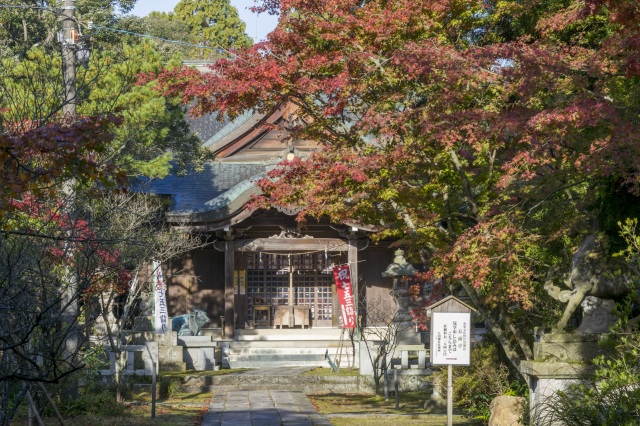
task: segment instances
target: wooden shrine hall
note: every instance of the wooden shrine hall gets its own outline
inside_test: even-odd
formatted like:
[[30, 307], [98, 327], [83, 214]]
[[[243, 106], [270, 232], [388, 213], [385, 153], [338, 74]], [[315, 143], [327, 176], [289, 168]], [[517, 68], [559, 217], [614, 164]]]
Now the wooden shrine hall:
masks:
[[244, 207], [252, 195], [260, 193], [254, 182], [283, 160], [307, 156], [320, 145], [314, 141], [290, 139], [288, 129], [300, 123], [294, 107], [286, 104], [269, 114], [247, 113], [230, 122], [220, 123], [211, 115], [192, 119], [191, 128], [215, 155], [216, 160], [206, 163], [203, 171], [182, 176], [171, 175], [163, 179], [148, 182], [144, 190], [172, 199], [167, 218], [174, 226], [189, 225], [189, 229], [207, 236], [210, 245], [163, 264], [163, 270], [168, 286], [167, 298], [170, 316], [184, 314], [195, 308], [203, 309], [212, 321], [209, 327], [221, 327], [225, 338], [233, 338], [237, 329], [256, 328], [276, 328], [284, 331], [305, 328], [341, 328], [332, 265], [350, 264], [355, 299], [362, 321], [367, 322], [367, 305], [395, 311], [395, 304], [391, 295], [392, 280], [381, 275], [394, 257], [392, 251], [385, 243], [372, 243], [368, 237], [373, 229], [361, 225], [332, 223], [327, 220], [308, 220], [301, 228], [295, 221], [295, 211], [279, 208], [251, 210]]

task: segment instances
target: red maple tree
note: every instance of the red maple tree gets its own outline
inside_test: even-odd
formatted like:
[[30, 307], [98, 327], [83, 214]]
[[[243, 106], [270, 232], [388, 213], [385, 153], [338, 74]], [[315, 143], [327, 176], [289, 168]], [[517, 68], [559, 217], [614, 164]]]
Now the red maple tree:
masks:
[[299, 217], [329, 215], [335, 220], [382, 224], [377, 237], [400, 239], [429, 262], [435, 274], [463, 285], [489, 321], [501, 312], [521, 327], [493, 324], [512, 361], [532, 356], [518, 330], [552, 319], [554, 308], [541, 292], [541, 283], [550, 265], [564, 263], [601, 209], [603, 193], [619, 191], [639, 195], [640, 148], [637, 117], [640, 70], [640, 7], [635, 2], [591, 0], [550, 1], [424, 0], [349, 1], [269, 0], [257, 9], [280, 14], [279, 24], [268, 39], [215, 64], [212, 73], [203, 74], [188, 69], [165, 72], [157, 78], [166, 94], [182, 96], [185, 102], [196, 101], [196, 113], [215, 111], [232, 118], [249, 109], [267, 112], [284, 103], [295, 104], [306, 125], [294, 129], [292, 137], [322, 141], [324, 149], [305, 159], [288, 160], [260, 183], [265, 195], [255, 205], [296, 205], [304, 209]]
[[121, 119], [113, 115], [86, 117], [74, 119], [64, 119], [44, 124], [24, 121], [19, 123], [1, 122], [4, 132], [0, 134], [0, 166], [3, 170], [0, 174], [0, 213], [26, 204], [19, 202], [39, 197], [51, 198], [60, 192], [62, 185], [72, 179], [82, 183], [88, 181], [120, 185], [124, 183], [124, 175], [118, 171], [115, 165], [101, 162], [99, 158], [113, 138], [113, 125], [121, 124]]

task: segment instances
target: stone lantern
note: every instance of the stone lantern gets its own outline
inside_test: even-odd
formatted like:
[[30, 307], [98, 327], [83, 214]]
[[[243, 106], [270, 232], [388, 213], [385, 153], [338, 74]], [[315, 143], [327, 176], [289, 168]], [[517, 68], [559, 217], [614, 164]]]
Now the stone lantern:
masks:
[[393, 297], [396, 304], [396, 322], [404, 323], [413, 322], [413, 318], [409, 311], [412, 298], [408, 291], [407, 277], [414, 276], [418, 271], [405, 259], [403, 250], [399, 249], [395, 251], [394, 261], [386, 269], [382, 274], [383, 277], [389, 277], [393, 278], [393, 286], [390, 293]]

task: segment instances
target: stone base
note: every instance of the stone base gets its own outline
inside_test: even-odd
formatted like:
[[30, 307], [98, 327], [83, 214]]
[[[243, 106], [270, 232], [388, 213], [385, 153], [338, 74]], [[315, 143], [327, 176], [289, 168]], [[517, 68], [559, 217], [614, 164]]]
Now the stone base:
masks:
[[528, 377], [528, 382], [530, 393], [530, 407], [531, 425], [538, 425], [536, 420], [544, 416], [545, 406], [548, 402], [548, 398], [552, 397], [559, 391], [567, 391], [572, 385], [583, 384], [587, 384], [587, 379], [593, 372], [593, 368], [590, 364], [584, 363], [548, 362], [523, 361], [520, 365], [522, 373]]
[[382, 343], [378, 341], [366, 341], [362, 340], [359, 344], [358, 352], [359, 356], [359, 374], [367, 376], [374, 376], [374, 371], [371, 359], [368, 352], [370, 349], [371, 353], [376, 353], [379, 347]]
[[208, 370], [214, 370], [217, 365], [215, 357], [215, 347], [183, 347], [183, 358], [186, 364], [186, 368], [189, 370], [203, 371]]
[[530, 406], [531, 424], [536, 426], [536, 421], [544, 412], [549, 397], [555, 395], [557, 391], [565, 391], [575, 384], [586, 383], [588, 378], [593, 374], [594, 370], [591, 360], [602, 352], [597, 342], [600, 336], [596, 334], [562, 333], [537, 334], [534, 346], [534, 361], [521, 361], [520, 366], [521, 373], [527, 377], [530, 393]]
[[521, 361], [520, 366], [520, 371], [524, 374], [538, 378], [538, 380], [548, 380], [555, 379], [562, 380], [566, 379], [571, 380], [580, 380], [589, 376], [594, 373], [594, 368], [591, 364], [583, 363], [553, 362]]
[[599, 335], [595, 334], [576, 334], [561, 333], [559, 334], [544, 334], [540, 336], [540, 341], [534, 343], [534, 360], [539, 361], [546, 361], [589, 362], [597, 356], [602, 354], [602, 350], [598, 344]]
[[[159, 372], [187, 371], [187, 366], [183, 360], [183, 348], [179, 346], [158, 346]], [[133, 366], [136, 370], [141, 369], [150, 368], [149, 355], [145, 352], [133, 352], [134, 359]]]
[[127, 335], [128, 339], [131, 343], [136, 345], [143, 344], [150, 341], [157, 341], [159, 346], [174, 346], [178, 345], [177, 332], [171, 332], [167, 334], [156, 334], [150, 331], [146, 332], [132, 332]]

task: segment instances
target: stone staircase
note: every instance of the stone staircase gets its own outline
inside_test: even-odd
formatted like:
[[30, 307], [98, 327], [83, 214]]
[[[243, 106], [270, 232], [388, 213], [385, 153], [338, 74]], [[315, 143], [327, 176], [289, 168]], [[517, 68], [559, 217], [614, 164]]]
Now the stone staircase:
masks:
[[[202, 328], [200, 336], [177, 336], [175, 330], [166, 335], [155, 335], [152, 330], [150, 317], [138, 317], [133, 331], [128, 332], [127, 345], [142, 345], [150, 341], [158, 341], [160, 371], [211, 370], [223, 368], [314, 367], [330, 367], [325, 355], [329, 355], [334, 362], [339, 351], [340, 329], [327, 328], [299, 329], [294, 328], [288, 329], [236, 329], [234, 339], [223, 338], [221, 328]], [[346, 338], [341, 353], [340, 362], [342, 366], [355, 366], [350, 341]], [[143, 368], [144, 354], [134, 353], [137, 368]]]
[[[141, 345], [148, 341], [157, 340], [159, 345], [160, 371], [178, 371], [191, 370], [202, 371], [223, 368], [280, 368], [303, 367], [331, 367], [327, 357], [342, 367], [359, 366], [359, 346], [356, 342], [356, 354], [346, 333], [341, 349], [340, 340], [342, 330], [334, 328], [244, 329], [235, 330], [234, 340], [223, 337], [219, 328], [202, 328], [200, 336], [177, 336], [175, 331], [165, 336], [155, 336], [151, 331], [138, 331], [130, 333], [129, 338], [132, 344]], [[408, 347], [398, 351], [398, 368], [408, 369], [416, 367], [420, 369], [425, 369], [425, 357], [423, 353], [416, 359], [409, 360], [408, 353], [414, 347]], [[410, 366], [411, 362], [420, 365]]]
[[[335, 360], [338, 350], [337, 343], [333, 341], [288, 341], [276, 342], [270, 341], [264, 342], [260, 341], [254, 342], [229, 342], [228, 364], [232, 368], [261, 368], [284, 367], [330, 367], [325, 355], [326, 354]], [[342, 349], [341, 364], [346, 365], [353, 357], [351, 350]]]
[[[339, 351], [339, 342], [341, 330], [329, 328], [317, 328], [313, 329], [256, 329], [236, 330], [235, 340], [223, 340], [217, 341], [217, 345], [221, 350], [221, 362], [223, 367], [238, 368], [306, 367], [330, 367], [324, 354], [328, 354], [334, 361]], [[342, 366], [354, 364], [351, 345], [347, 338], [344, 343], [340, 360]], [[209, 333], [205, 329], [203, 334]]]

